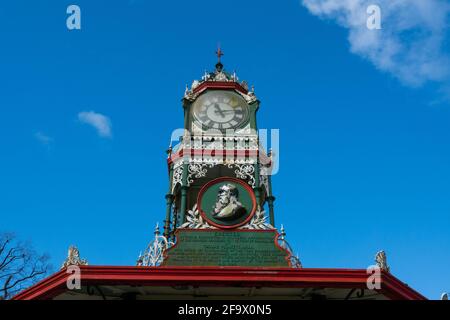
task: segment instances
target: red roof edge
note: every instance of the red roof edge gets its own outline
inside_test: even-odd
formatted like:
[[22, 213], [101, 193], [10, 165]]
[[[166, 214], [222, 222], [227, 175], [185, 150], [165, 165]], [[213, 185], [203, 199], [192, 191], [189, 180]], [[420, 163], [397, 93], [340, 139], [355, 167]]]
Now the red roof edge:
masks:
[[[365, 288], [368, 275], [365, 269], [328, 269], [306, 268], [297, 269], [293, 268], [240, 267], [145, 267], [123, 266], [80, 266], [82, 285], [91, 284], [106, 285], [125, 284], [136, 285], [157, 286], [187, 284], [187, 283], [208, 286], [226, 286], [238, 283], [242, 286], [299, 287]], [[36, 299], [41, 300], [50, 299], [67, 290], [66, 282], [70, 274], [63, 269], [16, 295], [12, 300], [31, 300]], [[425, 297], [388, 273], [382, 271], [381, 282], [381, 288], [379, 292], [391, 299], [400, 300], [426, 300]]]
[[207, 81], [203, 82], [197, 87], [192, 91], [195, 93], [200, 93], [207, 89], [222, 89], [235, 90], [239, 91], [244, 94], [246, 94], [249, 92], [243, 86], [236, 82], [216, 81]]

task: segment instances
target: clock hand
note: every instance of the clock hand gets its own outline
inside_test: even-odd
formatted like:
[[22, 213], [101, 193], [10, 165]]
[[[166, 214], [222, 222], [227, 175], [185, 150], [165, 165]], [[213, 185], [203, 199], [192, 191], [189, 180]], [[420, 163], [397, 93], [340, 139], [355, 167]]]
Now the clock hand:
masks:
[[224, 111], [220, 108], [219, 104], [216, 103], [215, 105], [214, 103], [215, 113], [219, 113], [223, 119], [225, 116]]
[[[221, 110], [220, 114], [232, 113], [236, 112], [233, 110]], [[215, 112], [216, 114], [219, 113], [216, 109]]]

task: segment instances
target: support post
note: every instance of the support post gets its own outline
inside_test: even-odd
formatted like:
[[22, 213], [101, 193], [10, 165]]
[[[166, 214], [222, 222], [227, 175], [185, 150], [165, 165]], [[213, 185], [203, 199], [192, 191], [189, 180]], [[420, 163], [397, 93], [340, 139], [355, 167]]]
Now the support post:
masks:
[[179, 223], [177, 224], [181, 225], [185, 222], [185, 218], [187, 206], [187, 194], [188, 188], [187, 184], [188, 172], [188, 160], [185, 160], [183, 164], [183, 172], [182, 179], [181, 194], [180, 215]]
[[255, 171], [254, 169], [255, 175], [255, 185], [253, 189], [255, 194], [255, 197], [257, 202], [258, 208], [261, 204], [261, 191], [260, 180], [259, 165], [259, 161], [258, 159], [255, 165]]
[[170, 164], [170, 160], [172, 153], [172, 142], [171, 140], [169, 147], [170, 148], [166, 151], [167, 153], [167, 157], [169, 172], [169, 187], [168, 192], [165, 197], [166, 199], [166, 218], [164, 222], [164, 232], [163, 234], [167, 240], [171, 232], [171, 212], [173, 200], [174, 197], [172, 193], [173, 183], [173, 166], [174, 165]]
[[169, 239], [170, 232], [171, 218], [171, 212], [173, 201], [173, 194], [169, 193], [165, 195], [166, 201], [166, 217], [164, 227], [164, 237], [167, 239]]
[[[170, 235], [171, 238], [173, 243], [175, 243], [176, 242], [175, 233], [178, 223], [178, 214], [176, 206], [174, 206], [172, 211], [173, 217], [173, 226], [171, 230]], [[174, 200], [175, 202], [175, 197]]]
[[[274, 205], [275, 197], [273, 196], [272, 189], [272, 179], [271, 170], [268, 170], [267, 180], [268, 186], [267, 185], [268, 191], [268, 196], [267, 198], [269, 210], [269, 215], [270, 223], [274, 228], [275, 226]], [[271, 149], [269, 152], [270, 161], [271, 169], [273, 165], [273, 153]]]
[[270, 224], [275, 227], [274, 212], [274, 205], [275, 197], [273, 196], [268, 196], [267, 199], [269, 210], [269, 214]]

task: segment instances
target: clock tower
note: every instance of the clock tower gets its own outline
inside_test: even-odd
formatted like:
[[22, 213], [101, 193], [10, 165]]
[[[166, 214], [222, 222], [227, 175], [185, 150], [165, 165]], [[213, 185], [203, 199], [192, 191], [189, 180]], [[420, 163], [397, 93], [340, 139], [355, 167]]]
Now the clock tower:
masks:
[[[278, 231], [275, 227], [274, 204], [271, 183], [275, 155], [265, 151], [262, 135], [258, 135], [257, 118], [259, 102], [253, 89], [249, 89], [247, 83], [239, 80], [236, 74], [226, 72], [220, 60], [223, 54], [219, 48], [217, 52], [218, 61], [213, 72], [206, 73], [186, 90], [182, 100], [184, 112], [184, 127], [177, 144], [169, 148], [167, 162], [169, 180], [163, 233], [156, 225], [153, 239], [138, 259], [137, 266], [88, 265], [86, 259], [81, 259], [78, 249], [71, 247], [61, 270], [17, 295], [14, 300], [43, 299], [72, 300], [76, 299], [97, 300], [207, 299], [247, 300], [254, 299], [325, 300], [379, 300], [392, 299], [425, 300], [426, 298], [392, 275], [383, 250], [375, 256], [376, 266], [360, 269], [303, 268], [286, 241], [283, 227]], [[69, 288], [76, 274], [82, 277], [80, 288]]]
[[[187, 87], [182, 100], [184, 112], [184, 130], [177, 145], [169, 147], [167, 160], [169, 176], [169, 187], [166, 196], [166, 211], [163, 234], [159, 235], [159, 227], [155, 240], [139, 258], [138, 265], [263, 266], [301, 266], [298, 258], [294, 257], [285, 239], [283, 229], [279, 234], [275, 228], [274, 203], [275, 198], [272, 193], [271, 174], [273, 163], [273, 155], [265, 151], [259, 140], [257, 124], [257, 113], [260, 103], [256, 96], [253, 88], [249, 89], [247, 82], [239, 80], [236, 74], [225, 71], [221, 59], [223, 53], [220, 48], [216, 51], [218, 59], [213, 72], [206, 72], [201, 79], [193, 81], [191, 88]], [[156, 249], [159, 255], [150, 257]]]

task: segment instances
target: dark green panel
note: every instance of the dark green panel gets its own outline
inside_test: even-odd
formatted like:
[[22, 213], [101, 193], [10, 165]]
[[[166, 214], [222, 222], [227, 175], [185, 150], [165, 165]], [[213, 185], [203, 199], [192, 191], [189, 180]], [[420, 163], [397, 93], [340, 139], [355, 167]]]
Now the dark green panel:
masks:
[[[252, 196], [248, 190], [244, 187], [244, 183], [237, 183], [232, 180], [223, 180], [211, 185], [208, 189], [204, 191], [201, 201], [201, 203], [197, 203], [202, 211], [204, 212], [208, 220], [212, 222], [213, 225], [218, 224], [222, 226], [231, 226], [241, 224], [247, 219], [254, 208], [252, 200]], [[242, 206], [242, 210], [241, 215], [225, 219], [216, 218], [214, 214], [214, 209], [217, 204], [218, 200], [219, 189], [223, 187], [231, 185], [237, 189], [238, 195], [237, 199]]]
[[287, 259], [288, 253], [276, 245], [276, 238], [277, 234], [275, 230], [253, 231], [237, 231], [209, 230], [179, 229], [177, 232], [177, 244], [168, 251], [167, 256], [163, 264], [165, 266], [234, 266], [289, 267]]

